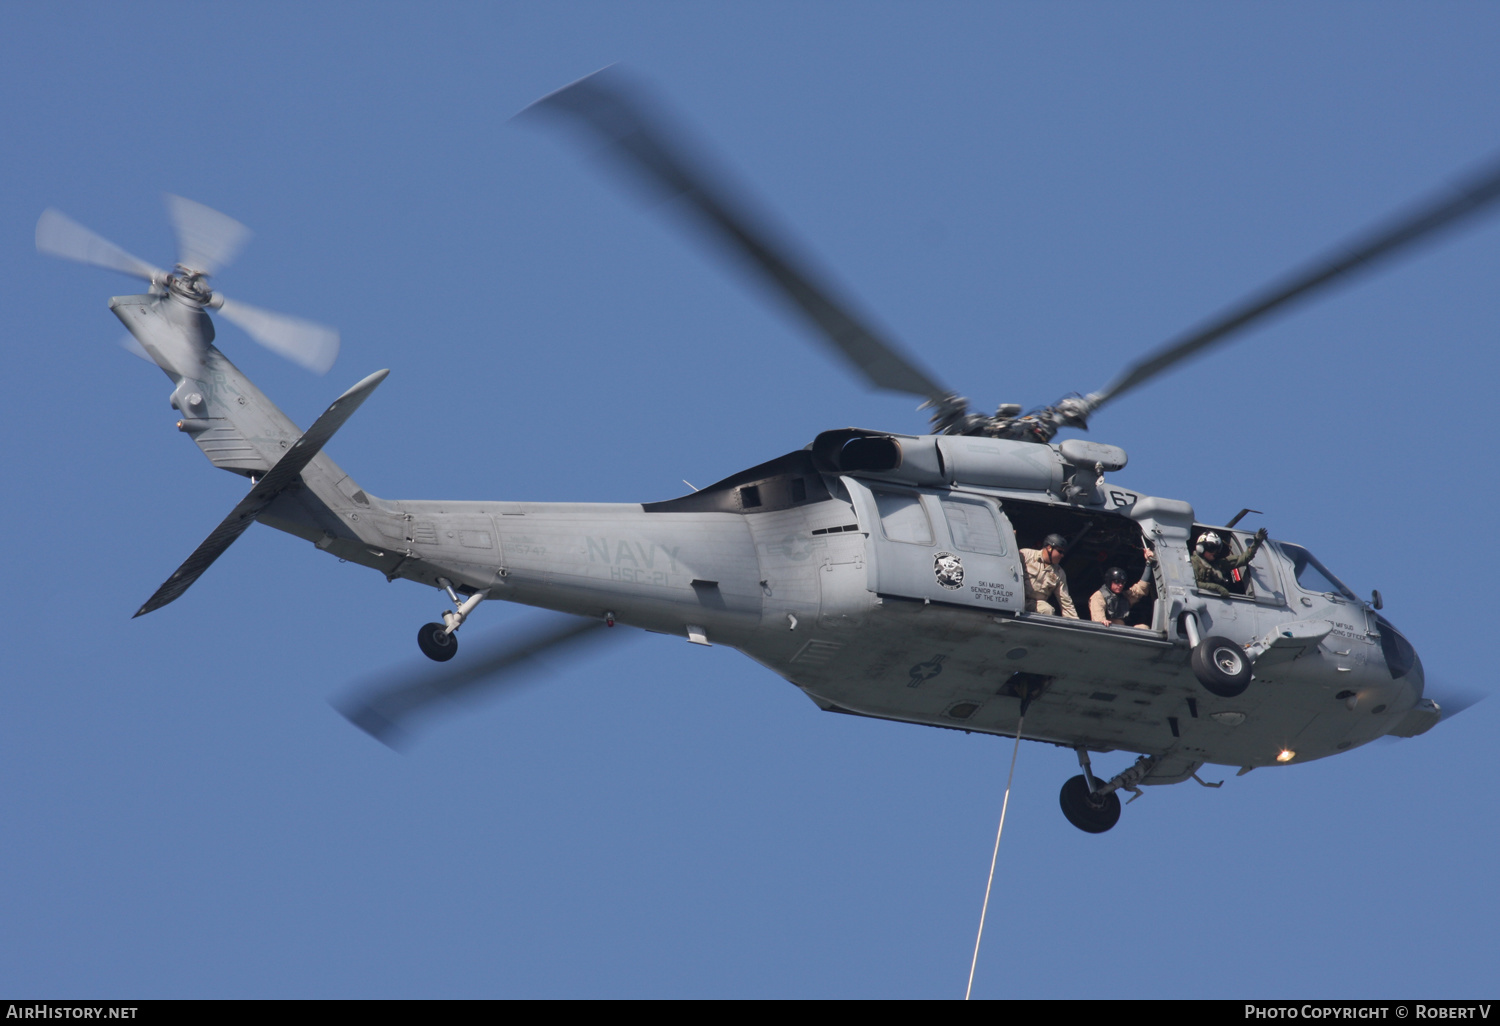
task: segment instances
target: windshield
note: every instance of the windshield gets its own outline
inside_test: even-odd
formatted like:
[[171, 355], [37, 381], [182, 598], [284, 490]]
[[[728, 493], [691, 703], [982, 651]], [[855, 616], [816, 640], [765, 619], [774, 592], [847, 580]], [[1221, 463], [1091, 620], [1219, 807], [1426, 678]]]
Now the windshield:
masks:
[[1382, 651], [1392, 678], [1399, 679], [1409, 673], [1418, 662], [1415, 651], [1410, 642], [1388, 621], [1377, 613], [1376, 620], [1381, 642]]
[[1293, 565], [1296, 582], [1303, 590], [1312, 592], [1335, 593], [1354, 601], [1359, 601], [1351, 590], [1330, 572], [1306, 549], [1300, 546], [1279, 541], [1278, 546]]

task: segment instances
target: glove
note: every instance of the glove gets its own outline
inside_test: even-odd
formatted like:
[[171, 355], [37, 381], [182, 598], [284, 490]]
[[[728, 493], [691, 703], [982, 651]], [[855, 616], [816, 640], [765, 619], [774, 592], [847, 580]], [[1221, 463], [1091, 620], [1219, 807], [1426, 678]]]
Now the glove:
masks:
[[1258, 544], [1266, 541], [1268, 536], [1267, 528], [1261, 527], [1255, 534], [1255, 540]]

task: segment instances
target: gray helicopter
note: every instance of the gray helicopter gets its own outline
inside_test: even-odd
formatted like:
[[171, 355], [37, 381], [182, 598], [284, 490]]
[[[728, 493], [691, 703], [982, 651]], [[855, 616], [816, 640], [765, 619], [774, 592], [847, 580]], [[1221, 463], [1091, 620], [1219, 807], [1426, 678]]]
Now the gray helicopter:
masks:
[[[502, 681], [531, 656], [604, 638], [616, 624], [737, 649], [799, 687], [821, 710], [1049, 742], [1076, 750], [1082, 771], [1063, 785], [1060, 802], [1068, 821], [1091, 834], [1109, 830], [1122, 814], [1119, 792], [1195, 779], [1205, 762], [1249, 769], [1321, 759], [1385, 736], [1415, 737], [1452, 712], [1424, 694], [1423, 665], [1409, 642], [1388, 620], [1297, 543], [1258, 540], [1236, 525], [1199, 524], [1190, 503], [1142, 494], [1110, 479], [1128, 460], [1122, 448], [1076, 438], [1052, 441], [1061, 427], [1083, 428], [1106, 403], [1260, 320], [1484, 209], [1500, 195], [1500, 167], [1492, 167], [1269, 286], [1135, 363], [1104, 389], [1025, 412], [1012, 403], [982, 415], [859, 317], [698, 160], [682, 134], [618, 71], [603, 71], [546, 96], [522, 114], [565, 118], [594, 134], [641, 184], [670, 198], [807, 320], [818, 338], [877, 388], [916, 395], [932, 413], [932, 434], [912, 435], [855, 428], [825, 431], [803, 447], [676, 499], [635, 504], [390, 500], [368, 493], [322, 450], [389, 372], [371, 374], [342, 395], [304, 433], [214, 346], [213, 309], [280, 353], [320, 372], [332, 364], [339, 342], [333, 330], [228, 300], [208, 285], [248, 235], [238, 222], [185, 199], [168, 201], [181, 252], [173, 272], [156, 269], [50, 209], [36, 226], [39, 250], [146, 279], [147, 292], [109, 300], [141, 351], [171, 378], [178, 426], [215, 465], [250, 479], [250, 492], [134, 615], [172, 603], [255, 521], [300, 537], [332, 556], [445, 592], [454, 607], [418, 631], [420, 651], [442, 664], [456, 656], [459, 630], [486, 600], [502, 600], [572, 614], [515, 642], [418, 678], [358, 691], [341, 708], [355, 724], [390, 744], [434, 704]], [[1108, 566], [1141, 583], [1105, 622], [1048, 613], [1028, 598], [1026, 554], [1051, 540], [1073, 595], [1103, 594]], [[1091, 754], [1134, 752], [1135, 762], [1107, 779], [1093, 773]], [[1203, 582], [1194, 553], [1236, 566], [1216, 588]]]

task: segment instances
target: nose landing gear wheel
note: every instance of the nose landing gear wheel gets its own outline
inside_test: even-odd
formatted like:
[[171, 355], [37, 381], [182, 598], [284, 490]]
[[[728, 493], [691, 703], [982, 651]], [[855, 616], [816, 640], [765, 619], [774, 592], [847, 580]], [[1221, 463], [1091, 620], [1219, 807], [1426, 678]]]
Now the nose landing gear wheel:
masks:
[[1112, 792], [1101, 798], [1091, 793], [1087, 780], [1081, 774], [1068, 779], [1061, 788], [1060, 805], [1065, 816], [1071, 824], [1083, 831], [1096, 834], [1106, 832], [1116, 824], [1121, 814], [1121, 803], [1117, 792]]
[[445, 632], [445, 624], [432, 622], [425, 624], [418, 630], [418, 645], [424, 655], [435, 661], [442, 662], [453, 658], [457, 649], [457, 639], [455, 635]]
[[1225, 698], [1233, 698], [1244, 692], [1249, 685], [1252, 675], [1252, 669], [1242, 646], [1226, 638], [1215, 636], [1204, 638], [1192, 652], [1190, 662], [1192, 669], [1202, 685], [1212, 694]]

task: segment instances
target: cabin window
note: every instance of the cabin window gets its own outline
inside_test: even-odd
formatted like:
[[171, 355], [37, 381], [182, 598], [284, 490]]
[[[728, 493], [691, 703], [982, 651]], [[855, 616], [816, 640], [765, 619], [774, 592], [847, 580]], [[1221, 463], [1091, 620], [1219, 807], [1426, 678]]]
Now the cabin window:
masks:
[[741, 507], [745, 509], [760, 507], [762, 503], [759, 486], [752, 485], [743, 487], [739, 490], [740, 492]]
[[873, 491], [885, 538], [892, 541], [924, 545], [931, 545], [934, 539], [930, 522], [918, 496], [912, 494]]
[[[1262, 604], [1282, 606], [1287, 604], [1277, 568], [1281, 561], [1274, 557], [1271, 545], [1262, 545], [1251, 562], [1243, 567], [1225, 571], [1228, 581], [1226, 585], [1231, 597], [1252, 599]], [[1253, 535], [1244, 534], [1222, 527], [1207, 527], [1195, 524], [1190, 543], [1191, 549], [1196, 553], [1199, 537], [1211, 531], [1227, 542], [1228, 548], [1225, 556], [1236, 556], [1245, 551], [1251, 543]], [[1204, 595], [1210, 592], [1200, 591]]]
[[1300, 546], [1289, 543], [1281, 542], [1279, 546], [1292, 564], [1298, 586], [1305, 591], [1340, 595], [1354, 601], [1359, 601], [1349, 589], [1316, 560], [1308, 550]]
[[[1228, 548], [1222, 552], [1219, 560], [1240, 555], [1244, 551], [1245, 541], [1227, 528], [1209, 528], [1195, 526], [1189, 545], [1192, 552], [1201, 556], [1198, 552], [1199, 541], [1202, 535], [1211, 532], [1217, 535]], [[1256, 575], [1251, 565], [1223, 571], [1228, 580], [1224, 585], [1232, 597], [1255, 598], [1257, 590], [1252, 582]], [[1265, 549], [1263, 547], [1254, 562], [1265, 563]], [[1216, 560], [1219, 570], [1224, 569]]]
[[[1246, 594], [1263, 603], [1279, 605], [1286, 605], [1286, 599], [1281, 587], [1271, 546], [1263, 545], [1245, 570], [1249, 573], [1249, 584]], [[1236, 536], [1234, 540], [1242, 547], [1249, 545], [1249, 536]]]
[[980, 503], [950, 500], [943, 500], [941, 505], [947, 520], [954, 545], [961, 550], [975, 553], [993, 555], [1006, 555], [1006, 549], [1000, 530], [989, 507]]

